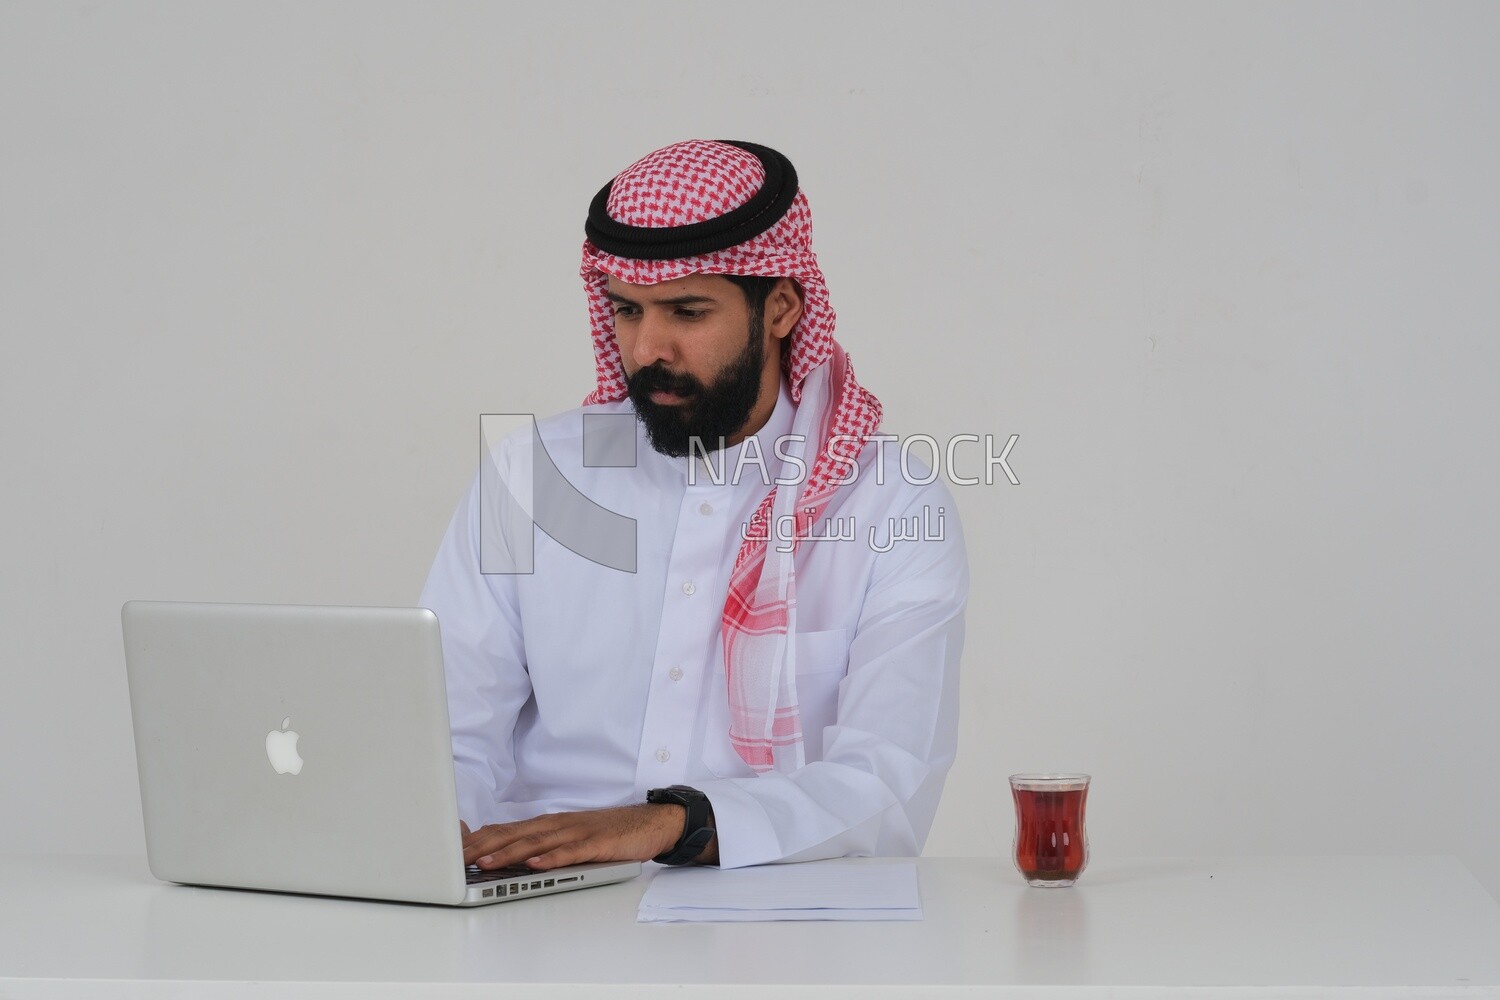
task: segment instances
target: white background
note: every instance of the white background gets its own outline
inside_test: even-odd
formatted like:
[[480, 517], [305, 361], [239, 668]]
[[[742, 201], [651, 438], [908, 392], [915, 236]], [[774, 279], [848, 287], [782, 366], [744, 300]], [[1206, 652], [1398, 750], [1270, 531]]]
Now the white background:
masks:
[[1454, 853], [1500, 894], [1496, 640], [1497, 211], [1500, 6], [1488, 3], [964, 5], [289, 3], [0, 3], [0, 450], [5, 466], [0, 542], [0, 850], [143, 850], [117, 609], [128, 598], [404, 605], [415, 602], [438, 539], [476, 461], [480, 412], [552, 412], [578, 404], [594, 377], [577, 259], [587, 201], [608, 177], [651, 149], [687, 137], [753, 139], [789, 154], [809, 195], [843, 341], [897, 433], [1021, 435], [1010, 460], [1022, 483], [956, 488], [974, 565], [961, 749], [927, 853], [1004, 855], [1013, 823], [1004, 774], [1028, 768], [1092, 771], [1091, 844], [1098, 855]]

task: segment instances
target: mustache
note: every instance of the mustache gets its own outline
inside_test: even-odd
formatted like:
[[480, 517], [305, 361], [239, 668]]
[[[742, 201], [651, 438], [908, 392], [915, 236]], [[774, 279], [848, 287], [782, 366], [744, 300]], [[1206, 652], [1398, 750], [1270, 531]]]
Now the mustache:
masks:
[[703, 387], [700, 381], [689, 374], [675, 375], [655, 363], [637, 371], [634, 375], [627, 377], [627, 390], [633, 396], [645, 396], [657, 391], [663, 391], [685, 396], [701, 394]]

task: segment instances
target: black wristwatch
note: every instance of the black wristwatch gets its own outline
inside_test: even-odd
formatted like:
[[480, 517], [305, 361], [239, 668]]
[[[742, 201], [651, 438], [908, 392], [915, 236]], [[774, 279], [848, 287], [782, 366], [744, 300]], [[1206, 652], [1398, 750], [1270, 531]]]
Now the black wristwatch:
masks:
[[710, 825], [711, 807], [706, 795], [696, 789], [682, 785], [674, 785], [666, 788], [650, 789], [647, 794], [647, 803], [670, 803], [682, 805], [687, 809], [683, 832], [674, 847], [651, 860], [663, 865], [676, 866], [688, 864], [697, 858], [715, 835], [715, 829]]

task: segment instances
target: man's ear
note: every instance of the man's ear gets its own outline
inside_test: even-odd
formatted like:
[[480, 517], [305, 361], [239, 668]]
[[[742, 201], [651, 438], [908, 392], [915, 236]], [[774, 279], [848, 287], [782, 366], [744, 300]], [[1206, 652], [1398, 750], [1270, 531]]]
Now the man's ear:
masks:
[[793, 278], [781, 277], [767, 297], [764, 310], [764, 320], [766, 329], [773, 338], [780, 339], [787, 337], [801, 316], [804, 308], [802, 288]]

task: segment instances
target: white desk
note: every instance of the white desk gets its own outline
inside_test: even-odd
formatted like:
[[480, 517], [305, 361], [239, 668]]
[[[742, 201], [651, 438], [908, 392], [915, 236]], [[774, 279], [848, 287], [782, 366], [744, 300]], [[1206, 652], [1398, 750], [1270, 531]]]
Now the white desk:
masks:
[[925, 921], [905, 923], [636, 924], [634, 914], [646, 880], [468, 910], [172, 886], [153, 881], [142, 859], [0, 857], [0, 997], [442, 997], [879, 997], [947, 995], [1009, 997], [1500, 997], [1500, 907], [1453, 858], [1241, 859], [1198, 861], [1097, 859], [1073, 889], [1028, 889], [1004, 859], [926, 859], [918, 862]]

